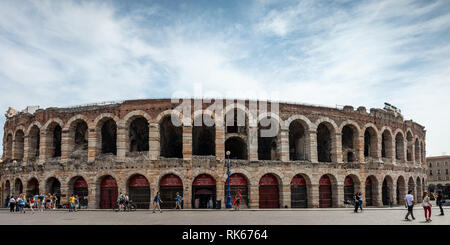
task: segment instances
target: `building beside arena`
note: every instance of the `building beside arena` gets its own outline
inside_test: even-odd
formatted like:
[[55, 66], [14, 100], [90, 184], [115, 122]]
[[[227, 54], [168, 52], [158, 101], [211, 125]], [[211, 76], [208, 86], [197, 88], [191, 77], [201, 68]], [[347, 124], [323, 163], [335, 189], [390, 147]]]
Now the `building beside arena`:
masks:
[[435, 156], [426, 158], [428, 166], [428, 190], [431, 192], [437, 192], [442, 191], [445, 199], [450, 199], [450, 180], [449, 176], [450, 166], [450, 155], [443, 155], [441, 156]]
[[[230, 182], [233, 197], [237, 190], [241, 190], [243, 194], [242, 206], [250, 208], [277, 208], [342, 207], [345, 200], [350, 200], [355, 192], [363, 192], [365, 206], [378, 206], [403, 203], [404, 196], [408, 189], [413, 190], [419, 197], [427, 183], [427, 167], [425, 159], [425, 128], [411, 120], [404, 120], [401, 114], [390, 106], [380, 109], [371, 109], [368, 113], [364, 107], [355, 109], [351, 106], [336, 108], [287, 103], [277, 103], [278, 113], [272, 110], [274, 102], [267, 102], [268, 113], [261, 106], [253, 107], [255, 101], [223, 101], [223, 110], [212, 111], [208, 108], [222, 100], [203, 101], [199, 110], [194, 110], [195, 105], [180, 113], [177, 109], [181, 104], [194, 105], [195, 101], [179, 100], [178, 104], [169, 99], [149, 99], [89, 105], [69, 108], [54, 108], [40, 109], [32, 106], [21, 112], [9, 109], [4, 129], [2, 162], [0, 166], [2, 203], [8, 195], [56, 193], [62, 205], [73, 192], [81, 197], [81, 204], [91, 208], [112, 208], [119, 192], [126, 192], [139, 208], [148, 208], [152, 196], [159, 190], [166, 209], [175, 207], [175, 192], [183, 194], [184, 208], [206, 208], [211, 205], [216, 207], [216, 200], [221, 200], [223, 209], [226, 192], [226, 151], [230, 151], [229, 157], [232, 163]], [[276, 125], [279, 130], [272, 137], [263, 137], [262, 132], [269, 126]], [[198, 125], [193, 122], [201, 116], [213, 118], [213, 125]]]

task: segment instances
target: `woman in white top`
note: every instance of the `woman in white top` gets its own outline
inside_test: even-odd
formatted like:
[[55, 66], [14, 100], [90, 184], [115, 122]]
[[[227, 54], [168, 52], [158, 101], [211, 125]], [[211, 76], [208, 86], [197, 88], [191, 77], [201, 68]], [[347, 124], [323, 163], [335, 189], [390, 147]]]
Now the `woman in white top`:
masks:
[[[426, 190], [423, 194], [423, 201], [422, 205], [424, 209], [425, 214], [426, 222], [431, 222], [431, 206], [429, 195], [427, 191]], [[428, 212], [428, 218], [427, 215], [427, 210]]]

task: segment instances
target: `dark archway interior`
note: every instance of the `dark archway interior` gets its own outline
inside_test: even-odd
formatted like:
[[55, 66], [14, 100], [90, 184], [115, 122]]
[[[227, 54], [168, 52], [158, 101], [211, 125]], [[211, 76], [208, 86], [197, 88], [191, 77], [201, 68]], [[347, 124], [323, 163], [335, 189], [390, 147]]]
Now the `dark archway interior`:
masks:
[[247, 119], [244, 111], [236, 109], [227, 112], [225, 116], [226, 129], [226, 133], [235, 133], [247, 135], [247, 126], [246, 128], [247, 123]]
[[58, 125], [56, 125], [53, 130], [53, 135], [52, 133], [53, 139], [53, 152], [52, 157], [60, 157], [61, 155], [61, 146], [62, 134], [62, 130], [60, 126]]
[[246, 160], [247, 158], [247, 147], [245, 143], [241, 138], [237, 137], [232, 137], [228, 139], [227, 139], [225, 143], [225, 151], [230, 151], [230, 159], [241, 159]]
[[102, 145], [102, 153], [111, 153], [115, 155], [117, 154], [117, 149], [116, 145], [117, 139], [117, 128], [116, 124], [113, 119], [108, 119], [103, 125], [101, 129]]
[[85, 121], [80, 121], [76, 123], [75, 130], [74, 141], [75, 145], [74, 150], [87, 150], [88, 148], [88, 135], [87, 133], [88, 127]]
[[170, 116], [166, 116], [162, 121], [160, 125], [160, 156], [168, 158], [183, 158], [182, 151], [182, 127], [176, 127], [172, 124]]
[[343, 127], [342, 132], [342, 148], [343, 158], [344, 162], [354, 162], [356, 153], [354, 147], [354, 141], [355, 135], [354, 131], [352, 127], [348, 125], [347, 125]]
[[[262, 130], [267, 131], [271, 129], [271, 125], [278, 123], [274, 120], [269, 118], [265, 118], [260, 121], [260, 122], [258, 126], [258, 159], [261, 160], [279, 160], [279, 157], [277, 151], [277, 136], [266, 137], [262, 134]], [[272, 129], [274, 128], [273, 126]]]
[[24, 155], [24, 132], [21, 130], [20, 130], [16, 132], [15, 141], [16, 146], [15, 149], [15, 156], [14, 158], [21, 160], [23, 159]]
[[320, 124], [317, 129], [317, 141], [318, 161], [321, 162], [331, 162], [331, 146], [332, 148], [331, 141], [331, 135], [330, 131], [326, 125], [322, 124]]
[[149, 125], [148, 121], [144, 118], [143, 117], [139, 117], [132, 121], [129, 128], [129, 144], [130, 148], [129, 151], [132, 152], [138, 152], [149, 151]]
[[404, 145], [404, 141], [402, 135], [399, 133], [398, 133], [395, 140], [396, 142], [396, 148], [395, 146], [396, 154], [396, 159], [399, 160], [403, 160]]
[[8, 134], [6, 138], [6, 145], [5, 152], [6, 158], [12, 159], [13, 158], [12, 154], [13, 142], [13, 138], [11, 134]]
[[413, 138], [410, 132], [408, 132], [407, 135], [407, 161], [412, 161], [413, 156], [412, 155], [413, 139]]
[[306, 160], [307, 158], [307, 150], [306, 146], [307, 143], [305, 133], [305, 129], [301, 123], [297, 120], [291, 123], [289, 127], [289, 151], [290, 159], [291, 161], [300, 160]]
[[40, 131], [38, 127], [37, 126], [33, 126], [30, 131], [29, 136], [29, 143], [30, 147], [29, 148], [30, 160], [34, 160], [32, 159], [35, 158], [39, 156], [40, 140]]
[[215, 154], [215, 126], [206, 126], [203, 122], [201, 126], [194, 126], [193, 129], [193, 155], [200, 155], [204, 156], [209, 155], [214, 156]]

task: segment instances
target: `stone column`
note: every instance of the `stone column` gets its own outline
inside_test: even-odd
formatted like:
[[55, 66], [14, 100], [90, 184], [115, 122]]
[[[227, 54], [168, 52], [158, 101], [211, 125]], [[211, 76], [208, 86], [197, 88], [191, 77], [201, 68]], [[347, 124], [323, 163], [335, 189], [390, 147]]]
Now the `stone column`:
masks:
[[126, 152], [128, 151], [127, 147], [127, 143], [128, 143], [126, 140], [127, 136], [127, 132], [126, 128], [122, 125], [120, 125], [118, 126], [117, 135], [117, 161], [125, 161], [126, 156]]
[[30, 137], [28, 136], [24, 136], [24, 155], [23, 162], [27, 163], [30, 157]]
[[95, 183], [96, 182], [92, 182], [88, 183], [88, 209], [94, 209], [99, 208], [100, 204], [100, 195], [99, 190], [97, 194], [97, 187]]
[[60, 204], [62, 204], [68, 201], [69, 193], [69, 188], [67, 184], [68, 183], [61, 183], [60, 189], [61, 195], [60, 200]]
[[46, 161], [47, 155], [47, 150], [48, 146], [46, 134], [45, 132], [41, 132], [40, 137], [40, 147], [39, 152], [40, 150], [39, 157], [39, 163], [44, 163]]
[[189, 209], [193, 208], [192, 201], [193, 195], [191, 186], [188, 184], [192, 182], [190, 180], [189, 183], [183, 183], [184, 186], [183, 187], [184, 190], [182, 191], [184, 192], [183, 197], [183, 208], [185, 209]]
[[341, 133], [337, 133], [336, 132], [334, 141], [332, 144], [332, 153], [334, 156], [334, 160], [332, 155], [332, 161], [335, 161], [339, 163], [343, 163], [342, 150], [342, 135]]
[[358, 138], [358, 146], [355, 146], [360, 150], [356, 151], [359, 153], [358, 159], [359, 157], [359, 162], [364, 162], [365, 164], [366, 160], [364, 154], [364, 135], [360, 135]]
[[[226, 209], [226, 201], [227, 201], [225, 197], [224, 183], [221, 178], [217, 178], [216, 185], [216, 200], [221, 200], [221, 209]], [[232, 201], [233, 203], [233, 200]]]
[[256, 127], [249, 127], [248, 144], [248, 150], [249, 160], [252, 161], [258, 161], [258, 134], [257, 132], [258, 128]]
[[363, 201], [363, 206], [366, 207], [366, 201], [365, 182], [362, 180], [360, 180], [361, 182], [357, 188], [357, 186], [355, 183], [355, 191], [358, 192], [358, 191], [361, 192], [362, 197]]
[[[281, 129], [280, 132], [280, 160], [284, 162], [288, 162], [289, 160], [289, 131], [286, 129]], [[289, 205], [290, 207], [290, 203], [289, 201]]]
[[319, 184], [312, 184], [311, 187], [311, 204], [313, 208], [319, 208]]
[[156, 123], [150, 123], [149, 128], [149, 158], [152, 160], [156, 160], [159, 158], [160, 154], [160, 138], [159, 125]]
[[215, 149], [216, 159], [219, 160], [225, 159], [225, 127], [221, 125], [216, 125], [215, 130], [216, 137], [215, 140]]
[[[391, 147], [390, 152], [391, 152], [390, 156], [391, 162], [392, 163], [394, 164], [396, 161], [395, 140], [393, 139], [391, 139]], [[388, 151], [386, 151], [386, 154], [388, 154]]]
[[61, 150], [61, 162], [65, 163], [68, 162], [72, 147], [71, 142], [73, 140], [70, 136], [70, 131], [68, 130], [64, 130], [62, 131]]
[[[98, 150], [100, 144], [99, 140], [97, 137], [97, 130], [95, 129], [89, 129], [88, 132], [88, 161], [90, 162], [94, 161], [96, 157], [99, 152], [99, 148]], [[88, 204], [91, 205], [90, 201]]]
[[377, 148], [376, 155], [377, 160], [379, 163], [382, 159], [382, 153], [381, 155], [382, 148], [382, 137], [383, 136], [379, 135], [377, 137], [377, 145], [376, 150]]
[[383, 182], [381, 179], [380, 183], [376, 187], [376, 192], [375, 199], [373, 201], [374, 205], [379, 206], [377, 207], [381, 207], [383, 206], [382, 199], [382, 182]]
[[396, 196], [397, 192], [397, 183], [394, 181], [393, 180], [392, 187], [392, 193], [390, 199], [392, 196], [393, 205], [397, 205], [397, 203], [398, 205]]
[[183, 141], [182, 145], [183, 159], [186, 160], [191, 160], [192, 158], [192, 130], [193, 130], [192, 126], [183, 126], [182, 137], [182, 141]]
[[[340, 181], [337, 181], [337, 193], [334, 193], [334, 189], [332, 194], [333, 200], [333, 207], [340, 207], [338, 208], [345, 206], [343, 205], [344, 199], [344, 183]], [[338, 201], [335, 201], [336, 200]]]
[[259, 186], [257, 185], [249, 185], [250, 196], [249, 197], [249, 208], [255, 209], [259, 208]]
[[[309, 158], [311, 162], [316, 163], [318, 162], [317, 142], [317, 131], [308, 131], [309, 139]], [[318, 206], [318, 201], [317, 204]]]
[[280, 192], [281, 204], [281, 208], [285, 208], [286, 205], [289, 209], [291, 206], [291, 194], [290, 185], [288, 184], [284, 184], [281, 189]]

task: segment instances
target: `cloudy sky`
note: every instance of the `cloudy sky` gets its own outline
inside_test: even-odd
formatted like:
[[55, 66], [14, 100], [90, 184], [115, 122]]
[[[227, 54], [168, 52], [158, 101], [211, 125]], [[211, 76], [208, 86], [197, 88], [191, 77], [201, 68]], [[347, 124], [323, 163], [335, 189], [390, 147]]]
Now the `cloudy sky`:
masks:
[[[1, 126], [5, 122], [4, 112], [10, 107], [22, 110], [28, 105], [38, 105], [42, 108], [53, 106], [59, 107], [105, 101], [145, 98], [169, 98], [173, 95], [195, 96], [200, 91], [203, 96], [271, 99], [329, 106], [348, 105], [381, 108], [386, 101], [399, 107], [406, 119], [411, 119], [425, 126], [427, 131], [427, 156], [450, 153], [450, 114], [448, 108], [450, 104], [450, 7], [448, 0], [434, 1], [353, 1], [273, 1], [269, 0], [251, 1], [72, 1], [14, 1], [2, 0], [0, 4], [0, 97]], [[0, 132], [3, 137], [3, 125]]]

